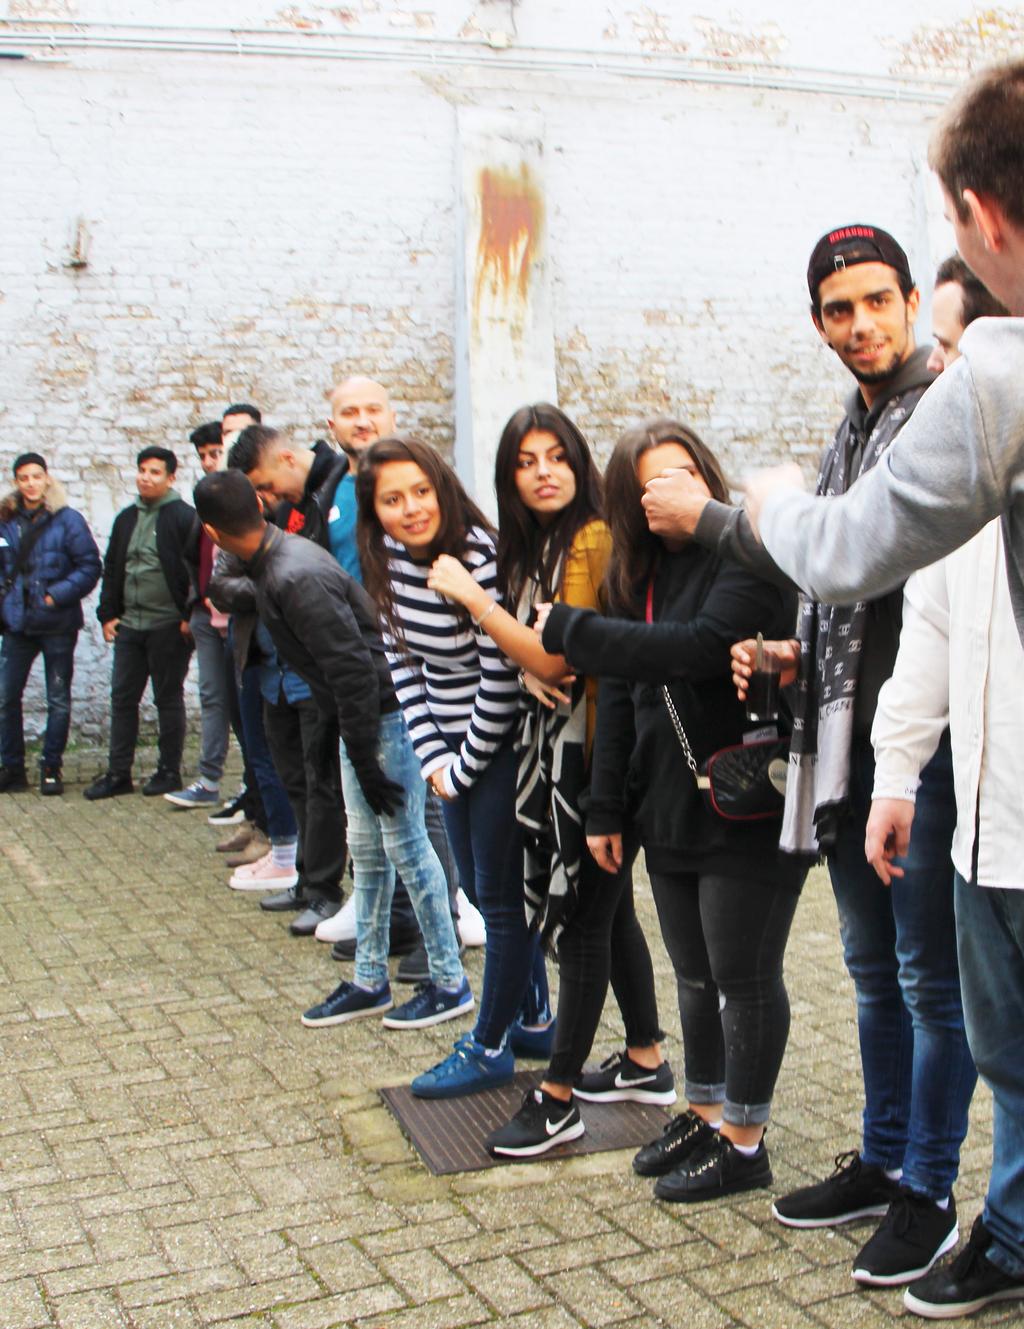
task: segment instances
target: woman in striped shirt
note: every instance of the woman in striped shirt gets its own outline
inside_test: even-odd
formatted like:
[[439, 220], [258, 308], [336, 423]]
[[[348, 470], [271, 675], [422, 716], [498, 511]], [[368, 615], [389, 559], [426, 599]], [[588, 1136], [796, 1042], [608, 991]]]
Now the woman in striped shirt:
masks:
[[[473, 579], [461, 562], [441, 554], [431, 571], [430, 586], [463, 606], [531, 679], [520, 711], [517, 815], [524, 828], [527, 909], [545, 943], [557, 949], [560, 977], [557, 1025], [549, 1065], [539, 1088], [528, 1091], [516, 1116], [485, 1141], [492, 1155], [511, 1158], [535, 1156], [584, 1133], [584, 1124], [573, 1096], [598, 1103], [628, 1100], [666, 1104], [676, 1100], [672, 1071], [663, 1057], [651, 958], [633, 903], [632, 866], [637, 844], [628, 845], [615, 872], [601, 870], [586, 846], [583, 809], [586, 799], [598, 701], [598, 678], [571, 675], [563, 655], [546, 653], [531, 625], [537, 603], [556, 599], [579, 608], [603, 611], [602, 585], [611, 548], [610, 531], [602, 517], [603, 485], [586, 441], [574, 423], [554, 405], [539, 403], [519, 409], [506, 424], [496, 454], [495, 483], [499, 515], [498, 576], [509, 610]], [[610, 979], [622, 1012], [628, 1046], [595, 1071], [582, 1074], [605, 1002]]]
[[455, 473], [428, 444], [406, 437], [381, 440], [364, 453], [357, 481], [360, 556], [366, 586], [379, 605], [393, 681], [424, 777], [444, 801], [445, 821], [464, 890], [479, 906], [487, 926], [484, 982], [475, 1031], [458, 1042], [450, 1057], [412, 1082], [413, 1092], [422, 1097], [453, 1097], [510, 1081], [515, 1061], [506, 1036], [518, 1015], [528, 1027], [550, 1021], [545, 970], [536, 938], [528, 931], [524, 909], [522, 839], [515, 813], [516, 758], [513, 743], [519, 691], [515, 670], [480, 625], [459, 607], [431, 590], [426, 583], [433, 560], [443, 552], [458, 557], [481, 586], [496, 594], [495, 545], [490, 524], [464, 491]]

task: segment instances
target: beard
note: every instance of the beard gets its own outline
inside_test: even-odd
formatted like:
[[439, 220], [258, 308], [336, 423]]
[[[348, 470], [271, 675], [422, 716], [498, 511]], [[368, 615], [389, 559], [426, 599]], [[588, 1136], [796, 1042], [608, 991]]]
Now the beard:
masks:
[[858, 382], [863, 384], [872, 385], [885, 382], [895, 374], [912, 350], [910, 320], [906, 319], [904, 327], [904, 339], [902, 345], [893, 351], [891, 358], [885, 366], [869, 370], [858, 369], [852, 361], [852, 352], [849, 360], [844, 353], [841, 358]]

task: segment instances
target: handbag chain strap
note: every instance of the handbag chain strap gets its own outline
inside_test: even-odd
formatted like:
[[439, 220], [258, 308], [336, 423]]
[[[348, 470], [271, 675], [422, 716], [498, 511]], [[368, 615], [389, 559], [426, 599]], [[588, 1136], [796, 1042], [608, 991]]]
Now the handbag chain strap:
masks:
[[710, 789], [710, 777], [700, 775], [692, 749], [667, 685], [663, 685], [662, 692], [672, 723], [675, 732], [687, 764], [699, 789]]

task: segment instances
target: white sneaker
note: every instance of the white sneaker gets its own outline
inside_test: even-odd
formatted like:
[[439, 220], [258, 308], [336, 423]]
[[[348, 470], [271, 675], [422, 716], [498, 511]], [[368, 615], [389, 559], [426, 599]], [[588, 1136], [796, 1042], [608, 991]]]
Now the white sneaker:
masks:
[[461, 942], [466, 947], [483, 947], [486, 942], [486, 927], [482, 914], [469, 900], [461, 888], [457, 891], [458, 921], [458, 931]]
[[273, 862], [272, 850], [259, 859], [236, 869], [228, 883], [230, 888], [241, 891], [257, 891], [264, 892], [277, 889], [286, 889], [298, 883], [298, 871], [278, 867]]
[[328, 943], [352, 940], [356, 937], [355, 897], [353, 893], [336, 913], [320, 922], [317, 926], [314, 934], [317, 940]]

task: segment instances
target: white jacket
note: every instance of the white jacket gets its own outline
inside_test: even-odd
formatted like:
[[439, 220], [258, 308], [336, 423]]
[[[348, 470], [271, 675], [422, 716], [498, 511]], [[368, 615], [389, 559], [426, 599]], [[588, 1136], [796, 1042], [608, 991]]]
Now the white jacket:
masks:
[[873, 796], [914, 800], [920, 772], [934, 752], [946, 723], [950, 726], [958, 820], [952, 848], [953, 865], [966, 880], [971, 880], [976, 853], [978, 884], [991, 887], [1024, 888], [1024, 656], [1010, 597], [1000, 523], [993, 520], [961, 549], [910, 577], [905, 590], [903, 629], [894, 673], [881, 690], [871, 737], [877, 758]]

